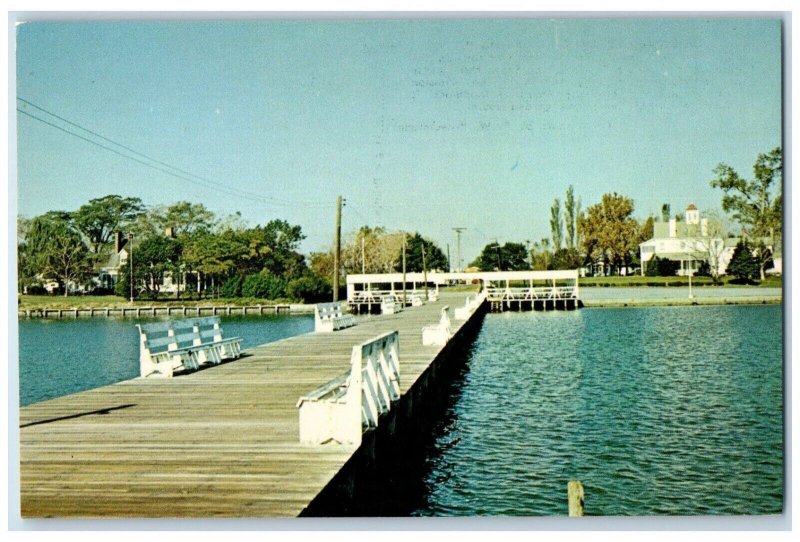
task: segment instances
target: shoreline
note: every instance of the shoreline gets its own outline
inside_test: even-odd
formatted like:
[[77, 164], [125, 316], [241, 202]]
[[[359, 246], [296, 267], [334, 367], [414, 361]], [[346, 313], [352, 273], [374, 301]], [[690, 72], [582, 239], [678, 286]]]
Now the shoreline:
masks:
[[664, 298], [648, 299], [644, 298], [636, 299], [599, 299], [581, 300], [582, 308], [608, 308], [641, 307], [680, 306], [702, 306], [725, 305], [768, 305], [783, 304], [783, 299], [779, 296], [751, 296], [749, 297], [704, 297], [689, 299], [688, 297], [684, 299], [674, 298], [670, 299]]

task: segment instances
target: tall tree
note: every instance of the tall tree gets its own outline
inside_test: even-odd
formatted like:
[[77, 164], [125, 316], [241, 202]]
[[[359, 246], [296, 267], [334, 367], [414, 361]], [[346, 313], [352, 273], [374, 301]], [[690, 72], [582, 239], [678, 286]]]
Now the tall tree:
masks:
[[566, 240], [566, 248], [569, 252], [576, 247], [575, 239], [576, 225], [576, 211], [573, 186], [571, 184], [567, 189], [564, 208], [565, 212]]
[[[406, 270], [409, 272], [423, 272], [423, 246], [425, 251], [425, 268], [429, 271], [438, 269], [443, 270], [447, 270], [447, 258], [443, 252], [433, 241], [424, 238], [417, 232], [407, 238], [406, 245]], [[396, 271], [402, 271], [402, 262], [395, 267]], [[402, 255], [398, 253], [398, 262], [401, 262]]]
[[557, 251], [561, 249], [562, 238], [563, 234], [563, 223], [561, 211], [560, 202], [558, 198], [556, 198], [551, 207], [550, 227], [551, 231], [551, 236], [553, 243], [553, 250]]
[[69, 294], [70, 285], [76, 286], [85, 282], [90, 275], [92, 268], [92, 259], [88, 248], [83, 241], [81, 234], [70, 221], [67, 213], [51, 212], [30, 220], [24, 243], [20, 250], [23, 255], [24, 267], [29, 274], [57, 281], [65, 296]]
[[587, 215], [581, 222], [581, 233], [584, 238], [584, 248], [588, 256], [596, 260], [601, 258], [612, 265], [618, 274], [622, 267], [630, 265], [632, 258], [632, 251], [636, 248], [640, 233], [640, 226], [633, 216], [633, 199], [614, 193], [602, 195], [601, 202], [588, 208]]
[[504, 271], [529, 269], [528, 256], [527, 249], [523, 243], [508, 242], [501, 246], [496, 241], [486, 245], [479, 256], [469, 265], [479, 267], [481, 271], [492, 271], [497, 270]]
[[[136, 246], [135, 250], [133, 270], [133, 277], [136, 292], [142, 287], [151, 299], [157, 299], [160, 293], [166, 273], [171, 273], [173, 277], [178, 275], [182, 246], [177, 240], [162, 236], [154, 236], [144, 240]], [[131, 270], [129, 260], [120, 270], [118, 283], [115, 288], [119, 296], [127, 296], [130, 291], [129, 279]]]
[[[759, 270], [762, 281], [765, 277], [765, 268], [772, 255], [776, 239], [781, 237], [782, 217], [782, 148], [776, 148], [765, 154], [759, 154], [753, 168], [754, 178], [749, 181], [743, 178], [731, 167], [721, 162], [714, 170], [715, 178], [711, 180], [711, 186], [723, 190], [722, 207], [726, 213], [732, 213], [732, 218], [740, 224], [745, 235], [758, 239], [755, 248], [756, 258], [759, 262]], [[763, 241], [769, 238], [769, 244]]]
[[144, 206], [140, 198], [136, 197], [124, 198], [118, 195], [108, 195], [101, 198], [93, 199], [73, 213], [74, 223], [78, 230], [85, 235], [94, 254], [99, 255], [109, 243], [114, 233], [122, 230], [129, 226], [144, 210]]

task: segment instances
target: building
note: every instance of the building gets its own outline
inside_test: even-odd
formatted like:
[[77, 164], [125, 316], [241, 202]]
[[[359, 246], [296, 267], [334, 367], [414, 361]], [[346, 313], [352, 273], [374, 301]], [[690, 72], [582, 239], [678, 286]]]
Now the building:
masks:
[[654, 222], [654, 237], [640, 244], [641, 274], [644, 275], [648, 262], [655, 257], [679, 262], [680, 266], [677, 274], [681, 276], [694, 275], [700, 268], [703, 263], [707, 263], [713, 273], [715, 269], [718, 275], [724, 275], [739, 239], [724, 237], [721, 226], [718, 222], [701, 217], [698, 209], [694, 204], [690, 204], [684, 214], [684, 221], [680, 222], [675, 217], [666, 222]]
[[[120, 278], [119, 276], [121, 268], [127, 264], [131, 252], [133, 252], [134, 262], [134, 267], [136, 264], [135, 255], [136, 249], [140, 241], [135, 238], [131, 240], [127, 238], [120, 232], [114, 233], [114, 250], [106, 262], [97, 269], [97, 276], [94, 280], [98, 287], [109, 290], [113, 290]], [[160, 289], [161, 293], [174, 294], [178, 292], [179, 285], [173, 279], [171, 273], [165, 273]], [[165, 230], [166, 237], [174, 237], [173, 228], [169, 227]], [[180, 289], [185, 291], [185, 285]]]

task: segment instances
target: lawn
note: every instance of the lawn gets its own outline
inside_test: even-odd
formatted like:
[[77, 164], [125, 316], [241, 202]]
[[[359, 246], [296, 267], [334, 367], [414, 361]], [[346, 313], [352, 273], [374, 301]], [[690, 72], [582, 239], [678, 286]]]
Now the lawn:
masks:
[[[626, 276], [610, 276], [608, 277], [589, 277], [579, 279], [580, 287], [630, 287], [665, 286], [669, 287], [688, 286], [689, 282], [688, 277], [680, 277], [676, 276], [670, 277]], [[767, 287], [778, 288], [782, 287], [782, 276], [768, 276], [765, 280], [757, 284], [752, 285], [752, 287]], [[710, 277], [692, 277], [692, 286], [715, 286]], [[732, 281], [732, 277], [721, 277], [722, 284], [717, 286], [743, 287], [743, 285]]]

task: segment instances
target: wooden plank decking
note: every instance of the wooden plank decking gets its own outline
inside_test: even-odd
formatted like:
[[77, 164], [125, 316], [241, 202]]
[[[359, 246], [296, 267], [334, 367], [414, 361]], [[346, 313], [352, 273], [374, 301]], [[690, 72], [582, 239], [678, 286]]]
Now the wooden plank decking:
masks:
[[[467, 294], [443, 295], [438, 302], [407, 309], [397, 315], [365, 317], [354, 327], [332, 333], [303, 335], [256, 347], [240, 360], [184, 376], [161, 380], [137, 379], [20, 408], [20, 494], [22, 517], [296, 517], [336, 474], [356, 449], [333, 443], [317, 446], [299, 444], [297, 399], [348, 369], [352, 346], [395, 328], [400, 332], [401, 393], [405, 394], [443, 347], [421, 345], [422, 327], [438, 322], [441, 306], [462, 306]], [[452, 319], [453, 333], [465, 322]]]

